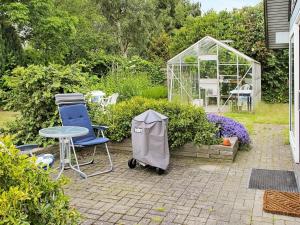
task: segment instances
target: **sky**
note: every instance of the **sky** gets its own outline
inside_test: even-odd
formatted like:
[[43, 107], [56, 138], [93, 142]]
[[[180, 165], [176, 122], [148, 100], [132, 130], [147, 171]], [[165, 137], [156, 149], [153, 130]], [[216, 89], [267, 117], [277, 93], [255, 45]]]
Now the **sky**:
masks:
[[241, 8], [244, 6], [252, 6], [257, 4], [262, 0], [192, 0], [195, 2], [200, 2], [202, 6], [202, 10], [205, 12], [213, 8], [214, 10], [219, 11], [227, 9], [227, 10], [231, 10], [234, 8]]

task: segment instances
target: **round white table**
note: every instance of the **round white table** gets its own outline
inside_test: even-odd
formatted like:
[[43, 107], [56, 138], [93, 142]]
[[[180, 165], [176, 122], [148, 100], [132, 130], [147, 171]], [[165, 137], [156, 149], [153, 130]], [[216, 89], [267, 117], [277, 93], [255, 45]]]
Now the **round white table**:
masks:
[[[61, 175], [66, 167], [67, 163], [70, 168], [79, 173], [82, 177], [87, 178], [87, 175], [80, 170], [77, 158], [75, 153], [75, 149], [73, 145], [71, 147], [72, 138], [74, 137], [78, 137], [86, 135], [90, 131], [86, 128], [77, 126], [59, 126], [57, 127], [52, 127], [41, 129], [39, 132], [40, 135], [44, 137], [53, 138], [58, 138], [59, 140], [60, 158], [60, 167], [59, 165], [60, 170], [58, 175], [56, 179], [58, 179]], [[72, 163], [71, 156], [71, 148], [72, 148], [75, 158], [76, 163], [75, 167]]]

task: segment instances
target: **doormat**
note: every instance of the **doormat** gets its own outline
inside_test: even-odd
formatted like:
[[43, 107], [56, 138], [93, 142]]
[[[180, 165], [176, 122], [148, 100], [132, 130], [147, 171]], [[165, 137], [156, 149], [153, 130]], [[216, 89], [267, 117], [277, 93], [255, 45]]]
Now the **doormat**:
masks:
[[296, 180], [295, 175], [293, 171], [272, 170], [258, 169], [252, 169], [251, 175], [248, 188], [253, 189], [267, 190], [268, 189], [281, 191], [286, 192], [298, 192], [298, 189]]
[[271, 190], [267, 190], [264, 194], [263, 203], [263, 209], [265, 212], [284, 215], [298, 217], [300, 217], [300, 194], [296, 193], [280, 192]]

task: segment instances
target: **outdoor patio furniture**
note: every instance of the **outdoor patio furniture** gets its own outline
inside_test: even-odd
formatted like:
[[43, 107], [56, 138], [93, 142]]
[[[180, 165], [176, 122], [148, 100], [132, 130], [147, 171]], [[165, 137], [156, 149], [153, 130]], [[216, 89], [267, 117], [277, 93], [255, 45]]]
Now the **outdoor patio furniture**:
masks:
[[59, 168], [60, 170], [58, 176], [55, 178], [57, 179], [60, 177], [67, 165], [72, 169], [80, 174], [82, 177], [87, 178], [87, 175], [81, 171], [78, 162], [75, 150], [76, 149], [72, 148], [74, 155], [76, 163], [76, 165], [72, 164], [71, 152], [72, 138], [83, 136], [87, 134], [88, 134], [89, 130], [87, 128], [75, 126], [65, 126], [61, 127], [52, 127], [41, 129], [39, 132], [40, 135], [45, 137], [52, 138], [58, 138], [59, 140], [60, 160], [60, 164]]
[[98, 90], [94, 91], [93, 91], [88, 94], [89, 95], [89, 99], [91, 102], [101, 104], [102, 100], [106, 94], [102, 91]]
[[[90, 161], [79, 164], [79, 166], [83, 166], [93, 164], [95, 160], [95, 154], [97, 149], [97, 145], [104, 144], [108, 158], [109, 162], [109, 168], [105, 170], [96, 172], [86, 176], [89, 177], [109, 172], [113, 170], [113, 165], [110, 154], [108, 149], [107, 142], [109, 142], [109, 139], [105, 137], [104, 132], [109, 127], [97, 125], [92, 125], [90, 120], [86, 106], [85, 101], [83, 94], [77, 93], [73, 93], [71, 94], [59, 94], [55, 95], [56, 103], [59, 108], [59, 112], [63, 126], [77, 126], [84, 127], [88, 129], [88, 133], [84, 136], [71, 138], [71, 146], [73, 149], [74, 155], [76, 156], [75, 148], [94, 147], [92, 158]], [[97, 136], [95, 133], [96, 130]]]
[[105, 110], [106, 107], [110, 105], [113, 105], [117, 103], [117, 100], [119, 96], [119, 93], [115, 93], [106, 98], [102, 98], [100, 102], [100, 104], [103, 110]]
[[[52, 167], [54, 163], [54, 156], [51, 154], [38, 154], [40, 155], [36, 155], [37, 159], [36, 163], [39, 164], [41, 163], [46, 166], [42, 167], [45, 169], [48, 169], [48, 167]], [[21, 154], [26, 154], [30, 156], [34, 156], [34, 153], [38, 152], [38, 145], [36, 144], [27, 144], [18, 146], [15, 147], [21, 151]]]
[[241, 108], [242, 108], [244, 102], [245, 103], [247, 104], [247, 110], [250, 111], [252, 110], [252, 90], [248, 89], [248, 86], [243, 86], [239, 89], [236, 89], [232, 91], [230, 91], [230, 94], [236, 99], [237, 103], [236, 105]]

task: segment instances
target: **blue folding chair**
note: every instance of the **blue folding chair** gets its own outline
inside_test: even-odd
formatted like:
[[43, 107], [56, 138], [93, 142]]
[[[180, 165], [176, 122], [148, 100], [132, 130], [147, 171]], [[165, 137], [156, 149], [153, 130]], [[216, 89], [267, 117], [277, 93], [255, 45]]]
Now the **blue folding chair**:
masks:
[[[78, 169], [80, 170], [79, 166], [89, 165], [94, 163], [95, 159], [95, 154], [97, 149], [97, 145], [104, 144], [108, 156], [109, 164], [109, 168], [103, 171], [96, 172], [86, 176], [89, 177], [109, 172], [113, 170], [113, 165], [107, 143], [109, 139], [105, 137], [104, 132], [109, 127], [96, 125], [92, 125], [89, 117], [83, 94], [77, 93], [73, 93], [69, 94], [59, 94], [55, 95], [55, 100], [58, 107], [61, 120], [63, 126], [78, 126], [87, 128], [90, 132], [86, 135], [80, 137], [72, 138], [71, 143], [72, 148], [75, 155], [75, 159], [77, 159], [75, 147], [79, 148], [88, 147], [94, 146], [94, 149], [92, 159], [90, 161], [78, 164]], [[95, 131], [98, 131], [96, 136]]]

